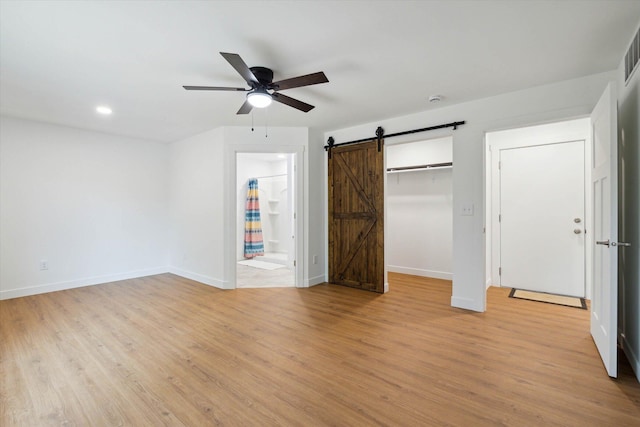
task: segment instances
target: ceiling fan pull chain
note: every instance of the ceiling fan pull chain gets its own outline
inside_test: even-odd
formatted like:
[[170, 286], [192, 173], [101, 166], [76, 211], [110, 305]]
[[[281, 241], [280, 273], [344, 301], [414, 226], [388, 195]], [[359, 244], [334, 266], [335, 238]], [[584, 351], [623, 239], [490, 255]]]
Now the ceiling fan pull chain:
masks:
[[265, 138], [269, 137], [268, 136], [268, 109], [265, 109]]
[[251, 126], [252, 124], [251, 129], [253, 133], [254, 130], [254, 114], [252, 109], [251, 114]]

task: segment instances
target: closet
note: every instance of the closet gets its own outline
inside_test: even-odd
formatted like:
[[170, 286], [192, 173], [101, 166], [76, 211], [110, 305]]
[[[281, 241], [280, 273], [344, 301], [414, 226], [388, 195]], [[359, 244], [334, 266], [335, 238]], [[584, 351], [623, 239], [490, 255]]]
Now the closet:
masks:
[[386, 165], [387, 171], [385, 239], [387, 267], [387, 271], [452, 280], [452, 252], [453, 195], [452, 186], [452, 137], [448, 137], [407, 143], [386, 145]]

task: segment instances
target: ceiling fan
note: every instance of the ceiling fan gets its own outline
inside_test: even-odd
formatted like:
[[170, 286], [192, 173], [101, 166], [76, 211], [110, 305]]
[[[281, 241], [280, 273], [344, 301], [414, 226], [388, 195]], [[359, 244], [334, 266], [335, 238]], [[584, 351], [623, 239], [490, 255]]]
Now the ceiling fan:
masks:
[[282, 90], [329, 82], [323, 71], [301, 76], [273, 82], [273, 71], [265, 67], [248, 67], [239, 54], [219, 52], [245, 80], [251, 88], [198, 86], [182, 86], [187, 90], [232, 91], [248, 92], [247, 98], [236, 114], [248, 114], [254, 107], [259, 108], [267, 107], [273, 100], [305, 112], [310, 111], [314, 106], [279, 93]]

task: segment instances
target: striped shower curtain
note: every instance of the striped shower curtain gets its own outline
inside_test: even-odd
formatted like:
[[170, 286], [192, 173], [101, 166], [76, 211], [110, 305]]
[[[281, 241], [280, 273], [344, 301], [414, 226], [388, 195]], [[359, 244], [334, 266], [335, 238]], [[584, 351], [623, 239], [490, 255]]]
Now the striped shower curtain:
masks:
[[258, 193], [258, 181], [255, 177], [248, 180], [248, 189], [246, 202], [245, 223], [244, 254], [245, 258], [252, 258], [260, 255], [264, 255], [264, 246], [261, 226], [260, 211]]

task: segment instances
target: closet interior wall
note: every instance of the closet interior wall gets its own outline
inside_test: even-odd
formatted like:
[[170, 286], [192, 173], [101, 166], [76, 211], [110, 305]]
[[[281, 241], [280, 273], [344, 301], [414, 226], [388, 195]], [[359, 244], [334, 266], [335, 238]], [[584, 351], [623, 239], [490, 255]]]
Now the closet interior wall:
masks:
[[[387, 185], [386, 190], [386, 219], [385, 238], [387, 271], [452, 280], [453, 208], [452, 175], [452, 166], [442, 166], [424, 169], [420, 166], [452, 163], [452, 137], [441, 138], [386, 146]], [[397, 167], [405, 170], [394, 171]]]

